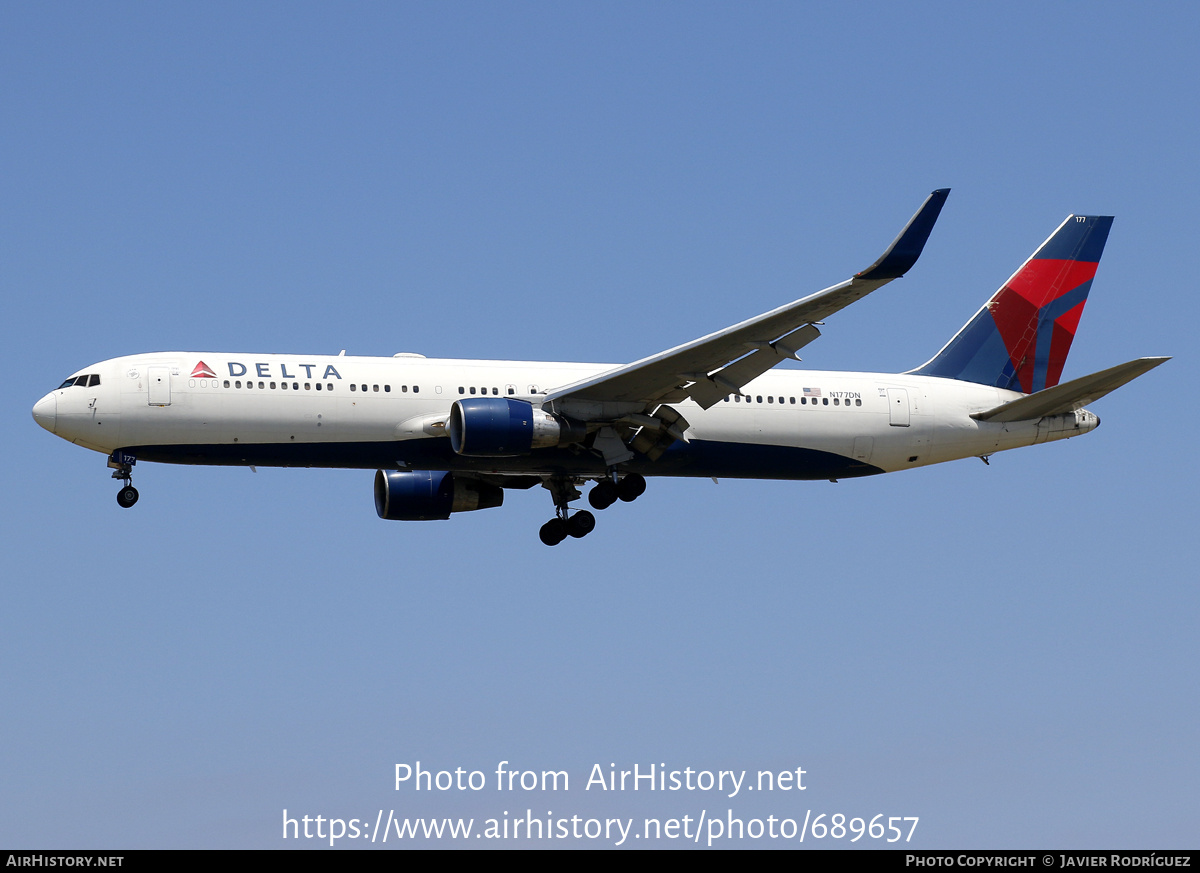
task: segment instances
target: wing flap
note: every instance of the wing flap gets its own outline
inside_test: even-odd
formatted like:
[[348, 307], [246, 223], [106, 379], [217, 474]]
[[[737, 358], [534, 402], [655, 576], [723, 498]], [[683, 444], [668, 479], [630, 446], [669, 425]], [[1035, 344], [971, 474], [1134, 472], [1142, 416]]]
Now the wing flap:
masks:
[[1028, 420], [1078, 410], [1167, 361], [1170, 357], [1149, 357], [1127, 362], [1014, 400], [984, 412], [971, 414], [971, 418], [982, 421], [1009, 422]]

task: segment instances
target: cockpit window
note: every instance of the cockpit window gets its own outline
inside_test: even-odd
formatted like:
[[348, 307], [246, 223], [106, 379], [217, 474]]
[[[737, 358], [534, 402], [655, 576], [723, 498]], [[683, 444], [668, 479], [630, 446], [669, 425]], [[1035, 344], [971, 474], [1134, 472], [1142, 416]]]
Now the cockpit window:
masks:
[[68, 379], [63, 383], [59, 386], [59, 390], [69, 387], [75, 384], [76, 376]]
[[100, 378], [98, 374], [90, 374], [89, 376], [88, 387], [92, 387], [100, 385]]
[[69, 378], [60, 385], [58, 390], [73, 386], [90, 387], [100, 385], [100, 378], [98, 374], [85, 374], [78, 376]]

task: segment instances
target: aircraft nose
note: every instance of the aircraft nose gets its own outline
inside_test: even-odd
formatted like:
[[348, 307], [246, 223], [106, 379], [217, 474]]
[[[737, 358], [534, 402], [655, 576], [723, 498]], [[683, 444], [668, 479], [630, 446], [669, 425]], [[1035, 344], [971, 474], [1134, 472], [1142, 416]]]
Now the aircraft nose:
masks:
[[53, 391], [37, 402], [33, 408], [32, 413], [35, 420], [40, 426], [52, 433], [55, 432], [57, 408], [57, 402]]

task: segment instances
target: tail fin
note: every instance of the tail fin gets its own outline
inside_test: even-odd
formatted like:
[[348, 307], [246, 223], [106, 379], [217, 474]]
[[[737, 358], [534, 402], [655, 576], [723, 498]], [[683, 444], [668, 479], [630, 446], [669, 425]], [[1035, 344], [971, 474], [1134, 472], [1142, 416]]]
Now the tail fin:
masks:
[[1031, 393], [1057, 385], [1113, 220], [1112, 216], [1070, 216], [990, 299], [932, 360], [915, 370], [915, 374], [945, 377]]

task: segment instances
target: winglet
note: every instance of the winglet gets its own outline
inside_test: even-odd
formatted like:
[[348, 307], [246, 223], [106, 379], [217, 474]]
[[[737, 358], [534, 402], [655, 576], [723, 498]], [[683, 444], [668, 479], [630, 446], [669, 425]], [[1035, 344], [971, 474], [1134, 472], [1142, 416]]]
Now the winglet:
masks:
[[903, 276], [917, 261], [951, 189], [944, 188], [933, 191], [898, 236], [880, 258], [867, 269], [855, 275], [858, 280], [889, 280]]

